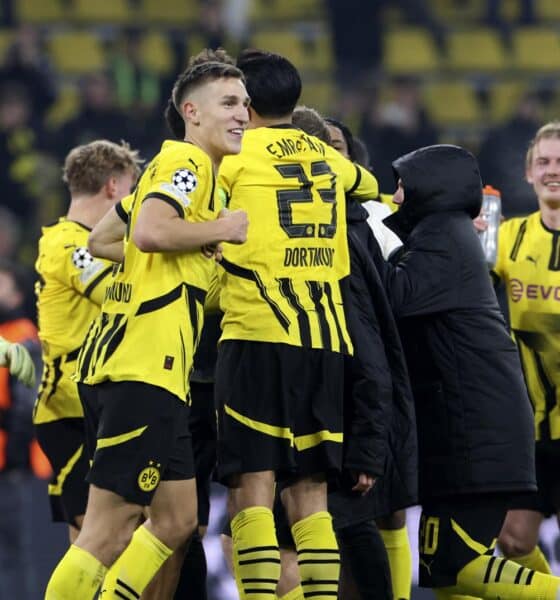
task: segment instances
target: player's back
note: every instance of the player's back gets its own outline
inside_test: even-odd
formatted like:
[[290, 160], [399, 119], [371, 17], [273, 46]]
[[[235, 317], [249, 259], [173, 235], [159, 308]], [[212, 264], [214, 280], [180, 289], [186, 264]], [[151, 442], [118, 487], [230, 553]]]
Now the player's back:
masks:
[[99, 313], [101, 304], [112, 269], [112, 264], [92, 257], [86, 248], [90, 229], [79, 223], [61, 218], [56, 223], [43, 227], [36, 264], [38, 279], [36, 286], [39, 332], [41, 342], [44, 367], [35, 415], [35, 423], [51, 421], [59, 418], [81, 416], [82, 410], [75, 386], [70, 380], [79, 350], [91, 323]]
[[[338, 282], [350, 272], [346, 231], [345, 191], [356, 191], [365, 195], [364, 187], [360, 188], [361, 171], [337, 152], [319, 140], [294, 127], [278, 125], [246, 131], [241, 153], [237, 156], [226, 157], [220, 169], [219, 184], [224, 191], [229, 208], [247, 210], [249, 222], [247, 241], [243, 246], [224, 245], [221, 306], [225, 313], [222, 339], [243, 339], [282, 343], [345, 352], [350, 347], [343, 314]], [[377, 192], [376, 180], [372, 179], [369, 193], [373, 198]]]

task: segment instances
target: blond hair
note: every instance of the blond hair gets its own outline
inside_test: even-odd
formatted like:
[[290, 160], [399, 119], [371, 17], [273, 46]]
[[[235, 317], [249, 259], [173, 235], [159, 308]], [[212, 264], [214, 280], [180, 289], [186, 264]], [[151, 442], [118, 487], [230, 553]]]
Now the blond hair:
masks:
[[123, 141], [119, 144], [104, 140], [97, 140], [90, 143], [76, 147], [69, 152], [64, 163], [62, 179], [68, 186], [72, 195], [96, 195], [111, 176], [120, 176], [130, 172], [136, 179], [140, 173], [140, 166], [143, 162], [137, 150], [132, 150], [128, 143]]
[[555, 138], [560, 139], [560, 120], [554, 120], [540, 127], [531, 141], [528, 148], [526, 156], [526, 169], [531, 166], [533, 157], [534, 149], [540, 140]]

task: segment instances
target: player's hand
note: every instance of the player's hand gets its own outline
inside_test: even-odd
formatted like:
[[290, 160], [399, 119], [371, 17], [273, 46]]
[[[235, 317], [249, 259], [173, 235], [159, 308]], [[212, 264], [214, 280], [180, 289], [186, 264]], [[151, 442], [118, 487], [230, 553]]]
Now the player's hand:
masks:
[[229, 211], [228, 209], [222, 209], [217, 217], [226, 221], [226, 236], [223, 241], [235, 244], [242, 244], [247, 240], [248, 220], [247, 213], [242, 210]]
[[17, 343], [10, 343], [3, 339], [0, 339], [0, 365], [8, 367], [10, 371], [10, 374], [14, 376], [26, 386], [31, 387], [35, 386], [35, 367], [30, 355], [26, 348], [22, 345]]
[[364, 495], [371, 490], [376, 480], [373, 476], [365, 473], [355, 474], [357, 479], [356, 484], [352, 487], [352, 491], [361, 492], [362, 495]]
[[218, 243], [219, 244], [208, 244], [202, 247], [201, 250], [203, 254], [206, 258], [214, 258], [215, 262], [220, 262], [222, 258], [223, 254], [223, 249], [222, 245]]

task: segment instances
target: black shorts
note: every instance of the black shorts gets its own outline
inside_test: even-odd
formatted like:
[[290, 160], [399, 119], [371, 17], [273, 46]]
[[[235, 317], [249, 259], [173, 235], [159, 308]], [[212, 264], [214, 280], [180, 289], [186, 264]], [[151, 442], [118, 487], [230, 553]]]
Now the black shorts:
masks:
[[218, 480], [227, 484], [229, 477], [239, 473], [274, 470], [279, 481], [295, 477], [304, 477], [316, 473], [339, 472], [342, 463], [343, 399], [343, 358], [341, 354], [280, 344], [228, 340], [220, 343], [216, 372], [216, 402], [218, 410]]
[[189, 420], [189, 427], [192, 437], [192, 445], [195, 465], [198, 505], [198, 521], [200, 526], [207, 526], [209, 521], [210, 501], [210, 485], [211, 477], [215, 467], [216, 459], [216, 416], [214, 404], [214, 383], [201, 383], [190, 381], [191, 404]]
[[458, 572], [467, 564], [481, 555], [492, 555], [496, 542], [504, 521], [507, 510], [509, 495], [501, 494], [481, 494], [477, 495], [461, 496], [428, 502], [423, 505], [419, 528], [419, 586], [424, 587], [435, 588], [455, 585]]
[[80, 417], [75, 417], [39, 424], [35, 426], [37, 438], [42, 449], [49, 460], [53, 470], [53, 474], [48, 489], [52, 518], [56, 522], [64, 522], [77, 527], [76, 518], [85, 514], [88, 495], [88, 485], [86, 478], [89, 468], [88, 456], [85, 446], [85, 432], [84, 419]]
[[510, 502], [509, 509], [529, 510], [541, 513], [547, 518], [560, 512], [560, 440], [553, 440], [544, 442], [536, 441], [535, 454], [536, 475], [538, 491], [515, 495]]
[[106, 382], [91, 386], [79, 383], [79, 391], [84, 410], [86, 426], [86, 443], [92, 464], [87, 480], [98, 487], [112, 491], [131, 503], [146, 506], [150, 504], [160, 480], [183, 480], [194, 478], [194, 465], [188, 421], [189, 409], [187, 405], [165, 389], [140, 382]]

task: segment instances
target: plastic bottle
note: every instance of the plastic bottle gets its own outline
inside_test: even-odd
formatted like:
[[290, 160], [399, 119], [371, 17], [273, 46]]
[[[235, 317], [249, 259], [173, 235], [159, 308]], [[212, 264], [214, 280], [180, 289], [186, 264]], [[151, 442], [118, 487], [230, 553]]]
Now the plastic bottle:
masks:
[[487, 223], [487, 229], [479, 233], [481, 244], [486, 258], [487, 264], [491, 267], [495, 266], [497, 257], [498, 239], [501, 216], [501, 196], [499, 191], [491, 186], [488, 185], [483, 188], [483, 199], [482, 203], [481, 216]]

